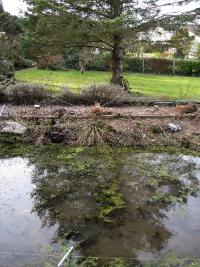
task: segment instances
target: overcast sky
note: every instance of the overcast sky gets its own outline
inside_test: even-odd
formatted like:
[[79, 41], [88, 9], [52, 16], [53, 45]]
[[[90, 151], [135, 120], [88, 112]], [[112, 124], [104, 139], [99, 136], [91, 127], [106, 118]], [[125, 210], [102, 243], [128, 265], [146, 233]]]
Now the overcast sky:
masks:
[[20, 15], [21, 10], [24, 11], [26, 7], [25, 2], [24, 4], [23, 0], [3, 0], [3, 4], [5, 11], [6, 11], [14, 15]]
[[[14, 15], [20, 15], [20, 12], [26, 10], [26, 6], [23, 0], [3, 0], [3, 4], [5, 11], [6, 11]], [[173, 7], [167, 8], [165, 7], [164, 11], [168, 13], [168, 12], [175, 11], [184, 11], [193, 9], [198, 5], [190, 3], [192, 4], [189, 4], [191, 5], [178, 7]], [[159, 0], [163, 3], [164, 2], [168, 2], [171, 0]]]

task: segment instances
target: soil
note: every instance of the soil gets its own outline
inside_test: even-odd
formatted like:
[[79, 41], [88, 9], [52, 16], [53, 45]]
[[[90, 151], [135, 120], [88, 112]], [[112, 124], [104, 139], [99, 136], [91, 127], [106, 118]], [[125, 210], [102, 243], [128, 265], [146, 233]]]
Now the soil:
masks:
[[[178, 114], [176, 107], [144, 107], [146, 106], [131, 107], [104, 108], [103, 114], [92, 114], [92, 107], [78, 106], [67, 107], [59, 106], [42, 106], [38, 109], [33, 106], [22, 106], [6, 105], [3, 114], [0, 119], [0, 128], [6, 120], [18, 121], [27, 126], [28, 130], [27, 135], [23, 137], [23, 142], [29, 142], [37, 144], [56, 143], [62, 143], [69, 146], [80, 145], [84, 145], [88, 146], [95, 145], [109, 145], [116, 146], [120, 145], [143, 146], [171, 146], [189, 148], [196, 151], [200, 151], [200, 113], [190, 114], [185, 117]], [[181, 127], [181, 130], [177, 132], [170, 131], [168, 127], [169, 122]], [[0, 111], [4, 107], [0, 104]], [[60, 117], [59, 110], [63, 111]], [[104, 119], [102, 115], [105, 115]]]
[[[41, 106], [40, 108], [36, 108], [33, 106], [28, 105], [26, 106], [18, 106], [9, 104], [5, 106], [5, 108], [3, 114], [5, 117], [9, 116], [13, 117], [17, 116], [40, 116], [42, 117], [47, 116], [51, 116], [56, 110], [65, 108], [66, 112], [66, 115], [71, 115], [82, 116], [89, 115], [91, 112], [91, 107], [87, 106], [73, 106], [69, 107], [57, 106], [53, 105]], [[165, 115], [169, 114], [173, 115], [177, 115], [177, 111], [176, 107], [150, 107], [138, 106], [135, 106], [131, 107], [120, 107], [112, 108], [114, 107], [104, 108], [104, 109], [106, 113], [111, 113], [114, 115], [120, 114], [121, 115], [136, 115], [134, 116], [141, 115]], [[0, 105], [0, 110], [2, 109], [3, 105]]]

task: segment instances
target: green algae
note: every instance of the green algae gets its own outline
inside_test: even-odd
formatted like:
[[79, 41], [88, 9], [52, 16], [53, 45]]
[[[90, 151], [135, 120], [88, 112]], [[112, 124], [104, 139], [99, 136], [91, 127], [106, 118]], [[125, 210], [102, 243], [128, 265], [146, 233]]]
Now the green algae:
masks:
[[[50, 226], [58, 224], [58, 231], [55, 236], [62, 237], [66, 240], [73, 240], [74, 236], [81, 241], [81, 245], [86, 249], [97, 240], [103, 238], [102, 235], [110, 234], [106, 229], [113, 229], [117, 232], [122, 226], [129, 234], [126, 237], [128, 241], [131, 234], [134, 240], [143, 240], [143, 236], [148, 237], [155, 246], [164, 244], [167, 239], [167, 231], [161, 221], [160, 208], [166, 209], [171, 207], [171, 203], [182, 203], [192, 194], [198, 191], [199, 187], [192, 175], [193, 166], [191, 161], [190, 165], [184, 163], [184, 157], [176, 156], [172, 157], [168, 149], [163, 155], [155, 154], [145, 149], [135, 149], [130, 147], [118, 148], [107, 148], [103, 147], [89, 148], [85, 147], [75, 148], [67, 148], [60, 145], [37, 146], [25, 145], [0, 146], [1, 153], [5, 155], [22, 156], [28, 157], [30, 163], [35, 166], [35, 172], [32, 178], [35, 187], [32, 196], [34, 200], [34, 211], [37, 212], [41, 220], [46, 225]], [[182, 173], [187, 173], [187, 178], [192, 184], [181, 184], [178, 177]], [[117, 237], [117, 243], [123, 251], [122, 241], [119, 230]], [[88, 232], [84, 224], [93, 228], [94, 224], [96, 228], [90, 232], [91, 238], [87, 236]], [[171, 189], [166, 193], [159, 190], [163, 186], [167, 186]], [[133, 234], [125, 221], [130, 221], [131, 229], [135, 227], [136, 230]], [[112, 266], [124, 266], [120, 263], [114, 262]], [[95, 263], [89, 261], [87, 266], [95, 266]], [[138, 224], [144, 225], [144, 227], [138, 227]], [[163, 152], [161, 149], [156, 152]], [[177, 161], [178, 169], [175, 161]], [[119, 255], [127, 255], [123, 253]]]
[[125, 201], [123, 200], [122, 195], [119, 191], [119, 189], [116, 183], [113, 183], [113, 184], [106, 186], [108, 187], [103, 188], [101, 192], [96, 196], [96, 200], [99, 205], [99, 207], [98, 218], [107, 223], [111, 223], [113, 222], [112, 218], [117, 212], [117, 211], [125, 209], [126, 205], [125, 206]]

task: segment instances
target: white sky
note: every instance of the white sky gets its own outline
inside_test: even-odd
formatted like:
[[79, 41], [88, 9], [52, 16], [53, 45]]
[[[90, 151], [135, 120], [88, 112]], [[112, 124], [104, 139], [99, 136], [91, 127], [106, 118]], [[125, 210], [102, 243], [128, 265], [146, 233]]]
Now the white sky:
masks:
[[[20, 15], [22, 11], [25, 11], [26, 9], [26, 4], [22, 1], [24, 0], [3, 0], [3, 4], [5, 11], [6, 11], [14, 15]], [[162, 10], [166, 13], [167, 11], [167, 13], [183, 11], [194, 9], [196, 6], [197, 8], [197, 4], [192, 3], [188, 4], [190, 5], [177, 7], [172, 7], [168, 8], [166, 7]], [[160, 3], [170, 2], [170, 0], [159, 0], [162, 2]]]
[[5, 11], [6, 11], [12, 14], [13, 15], [20, 15], [21, 11], [27, 10], [26, 9], [26, 4], [22, 1], [24, 0], [3, 0], [3, 4]]

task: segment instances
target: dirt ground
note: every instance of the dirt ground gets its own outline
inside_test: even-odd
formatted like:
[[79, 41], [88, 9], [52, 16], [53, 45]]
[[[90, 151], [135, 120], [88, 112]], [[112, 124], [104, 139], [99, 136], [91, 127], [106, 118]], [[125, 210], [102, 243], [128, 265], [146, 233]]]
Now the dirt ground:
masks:
[[[11, 117], [20, 116], [51, 116], [56, 110], [61, 109], [65, 109], [66, 115], [73, 115], [77, 116], [86, 115], [90, 114], [91, 112], [92, 107], [82, 106], [74, 106], [68, 107], [58, 106], [52, 105], [42, 106], [38, 108], [34, 106], [26, 105], [28, 106], [17, 106], [9, 104], [6, 104], [3, 112], [3, 116], [13, 116]], [[103, 108], [105, 112], [112, 113], [110, 114], [117, 115], [117, 114], [124, 115], [136, 115], [134, 116], [143, 115], [165, 115], [169, 114], [174, 115], [178, 115], [178, 112], [176, 107], [160, 107], [156, 106], [152, 107], [138, 106], [134, 106], [130, 107], [117, 107]], [[3, 107], [3, 105], [0, 105], [0, 112]]]
[[[58, 106], [52, 105], [42, 106], [39, 108], [34, 108], [36, 107], [30, 105], [24, 106], [19, 106], [13, 105], [7, 104], [9, 105], [6, 105], [3, 112], [3, 116], [13, 116], [11, 117], [20, 116], [26, 116], [24, 115], [33, 116], [48, 116], [53, 115], [54, 112], [59, 109], [63, 109], [63, 107], [66, 111], [66, 115], [74, 115], [76, 116], [87, 115], [91, 113], [91, 107], [81, 106], [74, 106], [68, 107]], [[166, 115], [168, 114], [177, 115], [177, 111], [176, 107], [152, 107], [136, 106], [132, 106], [134, 107], [129, 107], [103, 108], [106, 112], [111, 113], [114, 115], [120, 114], [121, 115], [136, 115], [134, 116], [141, 115]], [[0, 105], [0, 112], [3, 107], [3, 105]]]
[[[0, 129], [6, 120], [18, 121], [29, 128], [28, 135], [28, 140], [37, 144], [52, 142], [56, 143], [61, 142], [67, 145], [105, 145], [103, 144], [116, 145], [149, 146], [149, 145], [162, 146], [171, 146], [189, 148], [196, 151], [200, 151], [200, 115], [199, 110], [190, 117], [183, 117], [178, 115], [176, 107], [148, 107], [142, 106], [109, 108], [105, 108], [104, 112], [110, 115], [105, 119], [98, 115], [92, 114], [92, 107], [78, 106], [67, 107], [59, 106], [42, 106], [39, 108], [32, 106], [22, 106], [6, 105], [0, 120]], [[171, 122], [181, 128], [179, 131], [171, 131], [168, 126]], [[60, 108], [63, 112], [61, 117], [58, 116]], [[0, 112], [4, 106], [0, 105]]]

